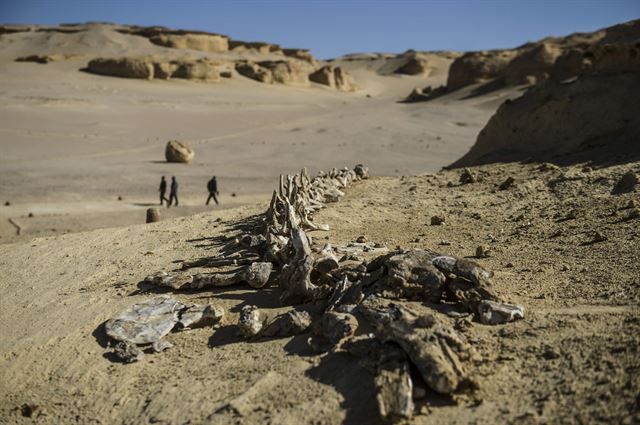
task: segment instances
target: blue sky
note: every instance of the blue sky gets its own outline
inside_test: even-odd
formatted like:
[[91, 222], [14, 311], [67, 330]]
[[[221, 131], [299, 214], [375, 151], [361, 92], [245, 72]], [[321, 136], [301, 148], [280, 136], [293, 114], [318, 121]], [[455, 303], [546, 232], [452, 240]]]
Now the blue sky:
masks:
[[512, 47], [550, 35], [563, 35], [578, 31], [591, 31], [614, 24], [640, 18], [640, 0], [439, 0], [343, 0], [280, 0], [276, 1], [240, 0], [233, 1], [175, 0], [0, 0], [0, 23], [57, 24], [67, 22], [104, 21], [144, 25], [162, 25], [175, 28], [203, 30], [225, 34], [239, 40], [275, 42], [284, 46], [308, 48], [319, 58], [329, 58], [348, 53], [377, 51], [382, 52], [401, 52], [411, 48], [419, 50], [473, 50]]

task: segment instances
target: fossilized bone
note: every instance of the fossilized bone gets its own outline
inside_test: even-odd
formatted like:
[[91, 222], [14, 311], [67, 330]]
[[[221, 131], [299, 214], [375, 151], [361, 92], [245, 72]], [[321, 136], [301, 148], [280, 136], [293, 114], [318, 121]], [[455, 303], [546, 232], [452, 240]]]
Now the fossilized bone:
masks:
[[449, 394], [457, 390], [461, 383], [469, 378], [467, 368], [465, 364], [472, 360], [476, 355], [472, 347], [465, 343], [451, 327], [442, 322], [433, 314], [418, 315], [401, 306], [380, 300], [372, 296], [365, 299], [360, 305], [358, 309], [372, 325], [375, 329], [376, 336], [384, 342], [393, 342], [399, 345], [407, 354], [429, 387], [440, 394]]
[[134, 344], [150, 344], [158, 340], [171, 331], [179, 320], [179, 312], [186, 306], [178, 301], [167, 296], [158, 296], [153, 298], [132, 306], [116, 317], [106, 322], [105, 326], [105, 330], [108, 336], [118, 341], [122, 341]]
[[267, 284], [274, 265], [270, 262], [254, 262], [239, 271], [232, 273], [210, 273], [204, 274], [200, 273], [193, 276], [192, 282], [185, 286], [192, 289], [200, 289], [208, 287], [223, 287], [246, 282], [254, 288], [261, 288]]

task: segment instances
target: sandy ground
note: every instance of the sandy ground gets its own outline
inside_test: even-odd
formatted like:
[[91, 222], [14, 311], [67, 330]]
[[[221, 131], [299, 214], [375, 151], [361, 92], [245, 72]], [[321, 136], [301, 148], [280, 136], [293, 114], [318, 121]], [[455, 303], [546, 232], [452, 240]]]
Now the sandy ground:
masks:
[[[434, 171], [460, 157], [473, 143], [476, 135], [504, 97], [517, 95], [517, 91], [495, 93], [486, 97], [461, 100], [469, 93], [465, 91], [427, 103], [410, 104], [398, 103], [414, 86], [439, 85], [446, 79], [446, 69], [428, 76], [379, 75], [380, 61], [348, 63], [361, 90], [354, 93], [343, 93], [314, 84], [308, 88], [263, 85], [238, 75], [215, 84], [186, 81], [141, 81], [93, 75], [78, 71], [87, 64], [87, 57], [44, 65], [12, 62], [11, 50], [0, 53], [0, 194], [0, 244], [36, 236], [139, 223], [148, 205], [156, 202], [160, 175], [176, 176], [181, 185], [182, 206], [177, 214], [186, 215], [203, 210], [207, 179], [217, 174], [223, 205], [247, 204], [268, 196], [278, 175], [306, 166], [312, 171], [365, 162], [379, 175], [395, 175]], [[195, 163], [188, 165], [164, 163], [165, 142], [174, 139], [192, 142], [196, 152]]]
[[[592, 170], [579, 165], [541, 172], [536, 164], [487, 166], [473, 170], [485, 179], [479, 183], [459, 186], [457, 170], [409, 177], [381, 177], [356, 183], [341, 201], [320, 212], [315, 221], [332, 225], [329, 232], [312, 234], [317, 244], [340, 244], [362, 235], [391, 247], [426, 247], [459, 256], [473, 256], [477, 245], [491, 247], [491, 257], [475, 261], [496, 272], [494, 289], [502, 298], [525, 305], [526, 320], [497, 327], [462, 321], [455, 325], [483, 357], [474, 367], [480, 389], [474, 394], [447, 398], [430, 394], [419, 402], [415, 423], [637, 423], [640, 367], [640, 290], [640, 234], [637, 220], [627, 220], [626, 204], [638, 194], [610, 195], [611, 189], [621, 174], [630, 168], [638, 170], [640, 162]], [[19, 411], [24, 404], [38, 406], [34, 415], [37, 423], [222, 423], [335, 424], [378, 423], [372, 375], [346, 352], [315, 356], [305, 346], [306, 336], [245, 343], [237, 335], [236, 321], [242, 305], [255, 304], [271, 313], [281, 311], [275, 289], [256, 290], [246, 287], [174, 295], [180, 299], [214, 303], [228, 310], [227, 322], [217, 330], [209, 328], [170, 334], [167, 338], [175, 347], [129, 366], [113, 362], [102, 323], [135, 302], [149, 298], [139, 281], [152, 272], [179, 268], [180, 261], [212, 256], [219, 250], [219, 235], [233, 236], [236, 227], [267, 207], [264, 203], [154, 223], [44, 238], [0, 246], [1, 299], [0, 416], [2, 423], [31, 423]], [[220, 407], [246, 393], [249, 407], [239, 415]], [[515, 177], [515, 186], [502, 192], [496, 188], [508, 176]], [[430, 226], [431, 215], [445, 215], [446, 225]], [[607, 240], [593, 242], [596, 230]], [[425, 305], [412, 303], [415, 309], [430, 309]]]

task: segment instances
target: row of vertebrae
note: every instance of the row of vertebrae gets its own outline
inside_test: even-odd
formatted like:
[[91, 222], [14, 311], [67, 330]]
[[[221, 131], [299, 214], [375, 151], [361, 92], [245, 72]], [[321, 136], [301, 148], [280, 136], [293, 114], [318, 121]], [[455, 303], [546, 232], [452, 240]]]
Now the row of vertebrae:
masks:
[[338, 170], [334, 168], [328, 173], [321, 171], [311, 180], [305, 168], [297, 175], [280, 176], [279, 190], [274, 190], [270, 205], [265, 215], [264, 235], [267, 247], [263, 260], [282, 264], [282, 270], [279, 280], [282, 291], [281, 300], [286, 303], [317, 298], [325, 294], [322, 289], [311, 282], [310, 277], [315, 262], [310, 249], [311, 240], [305, 231], [320, 230], [330, 230], [327, 225], [313, 223], [313, 214], [330, 202], [336, 202], [345, 195], [342, 190], [355, 181], [368, 178], [368, 169], [359, 163], [353, 170], [345, 168]]

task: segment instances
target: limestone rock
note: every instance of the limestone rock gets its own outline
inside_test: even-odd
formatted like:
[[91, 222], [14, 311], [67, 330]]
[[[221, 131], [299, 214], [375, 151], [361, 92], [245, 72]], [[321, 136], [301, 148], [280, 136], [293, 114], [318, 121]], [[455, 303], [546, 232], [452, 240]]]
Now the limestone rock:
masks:
[[419, 75], [428, 76], [431, 71], [430, 61], [425, 58], [414, 52], [408, 56], [406, 62], [395, 70], [395, 73], [399, 74], [412, 75]]
[[189, 49], [208, 52], [225, 52], [229, 50], [229, 38], [222, 35], [191, 33], [176, 34], [171, 32], [167, 34], [163, 33], [150, 37], [149, 40], [153, 43], [162, 46], [179, 49]]
[[242, 75], [260, 82], [271, 84], [300, 85], [304, 86], [308, 85], [309, 81], [308, 73], [311, 68], [310, 64], [297, 60], [269, 60], [258, 62], [238, 62], [236, 65], [236, 71]]
[[309, 79], [314, 82], [325, 85], [338, 90], [345, 91], [355, 91], [355, 85], [351, 76], [344, 70], [340, 67], [335, 67], [331, 65], [326, 65], [315, 72], [309, 75]]
[[316, 61], [308, 49], [300, 49], [286, 48], [281, 50], [285, 56], [290, 57], [308, 62], [315, 65]]
[[165, 151], [165, 155], [167, 162], [186, 163], [188, 164], [191, 163], [194, 157], [194, 151], [188, 143], [172, 140], [167, 143]]
[[220, 71], [218, 65], [214, 62], [203, 60], [199, 60], [197, 61], [179, 61], [174, 63], [175, 69], [171, 76], [177, 78], [211, 81], [220, 81]]
[[532, 81], [539, 81], [547, 79], [552, 70], [556, 59], [561, 55], [562, 51], [559, 47], [549, 43], [542, 43], [532, 48], [524, 51], [512, 60], [509, 63], [505, 69], [505, 83], [509, 85], [514, 85], [525, 84]]
[[513, 50], [495, 50], [489, 51], [469, 52], [454, 60], [449, 70], [447, 85], [447, 90], [455, 90], [468, 85], [486, 81], [501, 77], [510, 61], [516, 56], [517, 52]]
[[90, 61], [87, 66], [87, 70], [92, 73], [127, 78], [150, 79], [154, 79], [154, 68], [153, 63], [143, 59], [129, 58], [97, 58]]

